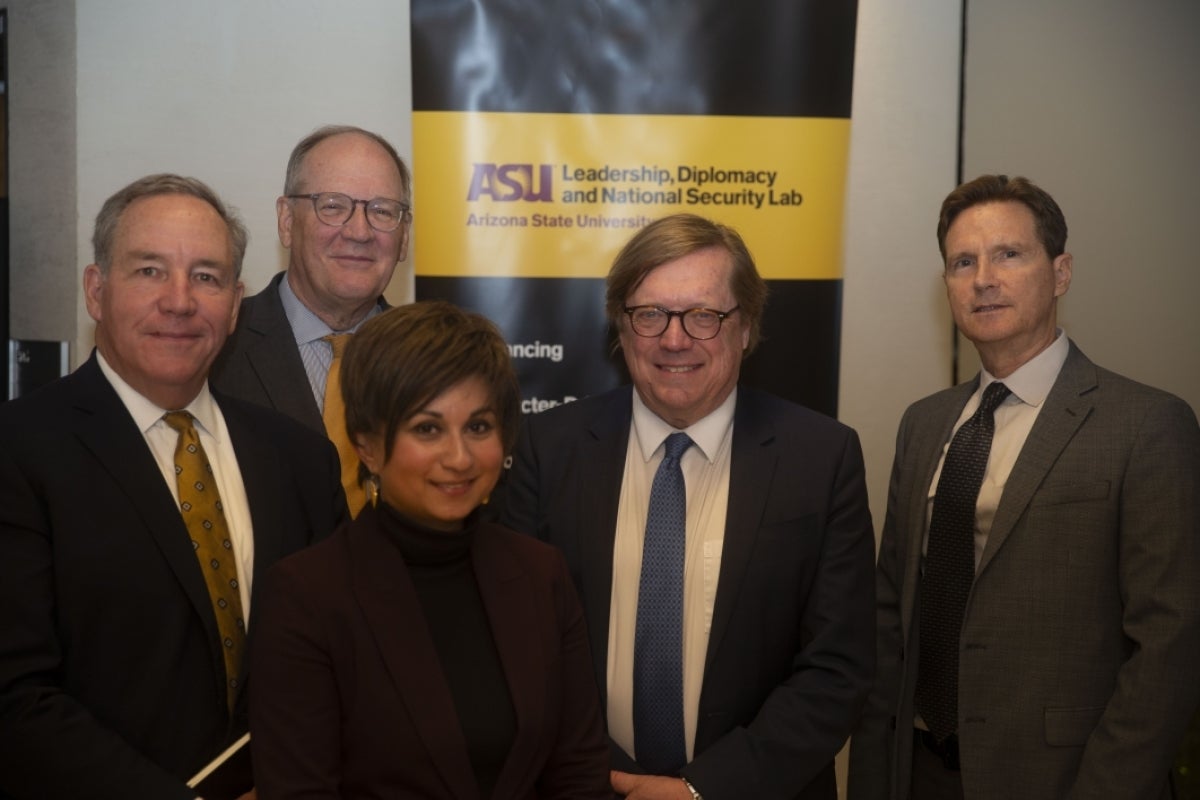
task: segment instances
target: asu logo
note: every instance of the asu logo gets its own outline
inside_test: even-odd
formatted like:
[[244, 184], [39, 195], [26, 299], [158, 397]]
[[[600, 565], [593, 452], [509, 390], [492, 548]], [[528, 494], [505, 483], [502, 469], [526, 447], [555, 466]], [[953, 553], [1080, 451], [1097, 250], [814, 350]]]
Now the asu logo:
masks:
[[552, 199], [552, 177], [553, 165], [537, 165], [536, 173], [534, 164], [509, 164], [475, 163], [467, 198], [468, 202], [476, 201], [483, 197], [487, 197], [495, 201], [508, 202], [522, 200], [533, 202], [541, 201], [549, 203]]

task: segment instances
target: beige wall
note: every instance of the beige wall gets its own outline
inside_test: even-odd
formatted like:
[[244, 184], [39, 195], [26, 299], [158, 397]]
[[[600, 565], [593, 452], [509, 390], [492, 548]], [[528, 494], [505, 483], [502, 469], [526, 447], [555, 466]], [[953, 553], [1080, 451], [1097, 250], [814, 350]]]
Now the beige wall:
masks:
[[[1063, 208], [1069, 227], [1068, 249], [1075, 255], [1072, 288], [1060, 304], [1060, 324], [1095, 362], [1136, 379], [1174, 392], [1200, 411], [1200, 262], [1196, 247], [1200, 209], [1200, 4], [1193, 0], [1059, 0], [974, 0], [969, 4], [964, 167], [967, 178], [987, 171], [1028, 175], [1053, 194]], [[977, 362], [968, 357], [962, 372], [973, 373]]]

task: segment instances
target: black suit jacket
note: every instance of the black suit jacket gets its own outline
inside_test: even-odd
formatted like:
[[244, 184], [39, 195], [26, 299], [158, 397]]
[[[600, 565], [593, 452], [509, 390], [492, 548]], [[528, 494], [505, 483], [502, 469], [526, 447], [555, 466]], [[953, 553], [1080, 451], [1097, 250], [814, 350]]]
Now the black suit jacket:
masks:
[[[727, 523], [701, 696], [693, 762], [681, 771], [708, 800], [836, 797], [833, 760], [853, 727], [873, 675], [873, 578], [874, 540], [859, 442], [853, 430], [817, 413], [757, 391], [739, 387], [734, 422]], [[560, 546], [564, 551], [584, 605], [598, 685], [605, 687], [616, 517], [632, 415], [630, 386], [526, 418], [508, 481], [504, 521], [512, 527]], [[630, 757], [613, 746], [613, 767], [640, 772]]]
[[[191, 798], [184, 781], [246, 728], [244, 692], [232, 717], [227, 709], [216, 625], [204, 581], [179, 511], [144, 438], [93, 357], [76, 372], [24, 398], [0, 406], [0, 682], [0, 794], [20, 798]], [[254, 577], [279, 558], [329, 533], [346, 515], [335, 452], [328, 442], [274, 412], [215, 395], [232, 439], [249, 502], [255, 540]]]
[[[255, 765], [260, 800], [283, 798], [449, 798], [478, 800], [479, 794], [452, 695], [404, 559], [372, 508], [366, 507], [358, 518], [325, 542], [281, 562], [268, 575], [261, 608], [262, 634], [255, 639], [253, 657], [256, 684], [252, 706]], [[473, 535], [470, 559], [509, 691], [517, 724], [516, 736], [498, 778], [492, 798], [558, 800], [610, 799], [603, 721], [592, 674], [582, 613], [560, 552], [494, 524], [482, 523]]]
[[[284, 311], [279, 292], [280, 284], [287, 272], [279, 272], [259, 294], [243, 299], [236, 328], [212, 367], [210, 381], [213, 388], [227, 395], [280, 411], [319, 433], [325, 434], [324, 423], [301, 359], [293, 331]], [[388, 304], [380, 297], [379, 304], [386, 309]]]

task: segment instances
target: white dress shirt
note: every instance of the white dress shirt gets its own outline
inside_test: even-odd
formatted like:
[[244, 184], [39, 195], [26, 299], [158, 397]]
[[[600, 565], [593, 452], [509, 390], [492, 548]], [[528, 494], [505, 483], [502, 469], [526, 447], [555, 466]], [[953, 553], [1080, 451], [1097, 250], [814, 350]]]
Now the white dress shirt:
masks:
[[196, 430], [213, 470], [234, 549], [243, 614], [249, 630], [251, 588], [254, 560], [254, 543], [249, 504], [235, 452], [222, 414], [205, 383], [197, 397], [183, 409], [163, 409], [145, 398], [120, 377], [97, 350], [97, 360], [102, 371], [135, 421], [161, 470], [164, 479], [177, 506], [179, 502], [173, 455], [180, 435], [163, 420], [164, 413], [175, 410], [186, 410], [194, 417]]
[[[1060, 328], [1054, 343], [1001, 381], [1012, 391], [994, 413], [995, 430], [988, 462], [977, 502], [974, 535], [974, 562], [978, 569], [1005, 485], [1046, 398], [1053, 386], [1069, 352], [1069, 341]], [[985, 388], [998, 379], [982, 369], [979, 388], [968, 400], [953, 429], [954, 433], [978, 410]], [[925, 534], [923, 553], [928, 549], [928, 527], [941, 470], [950, 441], [943, 448], [942, 455], [928, 490]]]
[[[735, 389], [720, 407], [685, 430], [694, 443], [681, 457], [687, 499], [682, 640], [684, 726], [687, 758], [692, 760], [704, 667], [720, 569], [728, 499]], [[634, 648], [643, 545], [651, 489], [655, 473], [664, 456], [664, 440], [676, 430], [648, 409], [634, 390], [632, 418], [614, 542], [607, 671], [607, 715], [610, 737], [630, 755], [635, 755], [633, 720], [633, 678]]]

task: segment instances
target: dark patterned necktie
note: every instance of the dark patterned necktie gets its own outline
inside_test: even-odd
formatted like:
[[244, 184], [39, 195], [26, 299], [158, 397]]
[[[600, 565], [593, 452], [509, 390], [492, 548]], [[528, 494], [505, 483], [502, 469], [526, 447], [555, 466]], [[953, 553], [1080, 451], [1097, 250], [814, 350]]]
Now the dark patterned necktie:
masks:
[[693, 443], [685, 433], [673, 433], [665, 441], [665, 455], [656, 472], [651, 489], [642, 560], [635, 636], [633, 717], [636, 761], [651, 774], [674, 775], [687, 762], [683, 720], [682, 628], [684, 566], [686, 530], [686, 490], [679, 459]]
[[184, 410], [165, 414], [164, 421], [179, 434], [175, 452], [175, 470], [181, 512], [206, 583], [218, 627], [225, 667], [228, 705], [232, 710], [239, 685], [238, 681], [245, 641], [245, 624], [239, 589], [237, 568], [232, 542], [212, 468], [199, 440], [191, 414]]
[[916, 709], [939, 742], [957, 731], [959, 644], [965, 606], [974, 578], [974, 535], [976, 506], [990, 451], [994, 430], [994, 412], [1010, 392], [1003, 383], [995, 382], [987, 386], [977, 412], [959, 428], [948, 448], [934, 498], [920, 597], [918, 677], [916, 691]]

